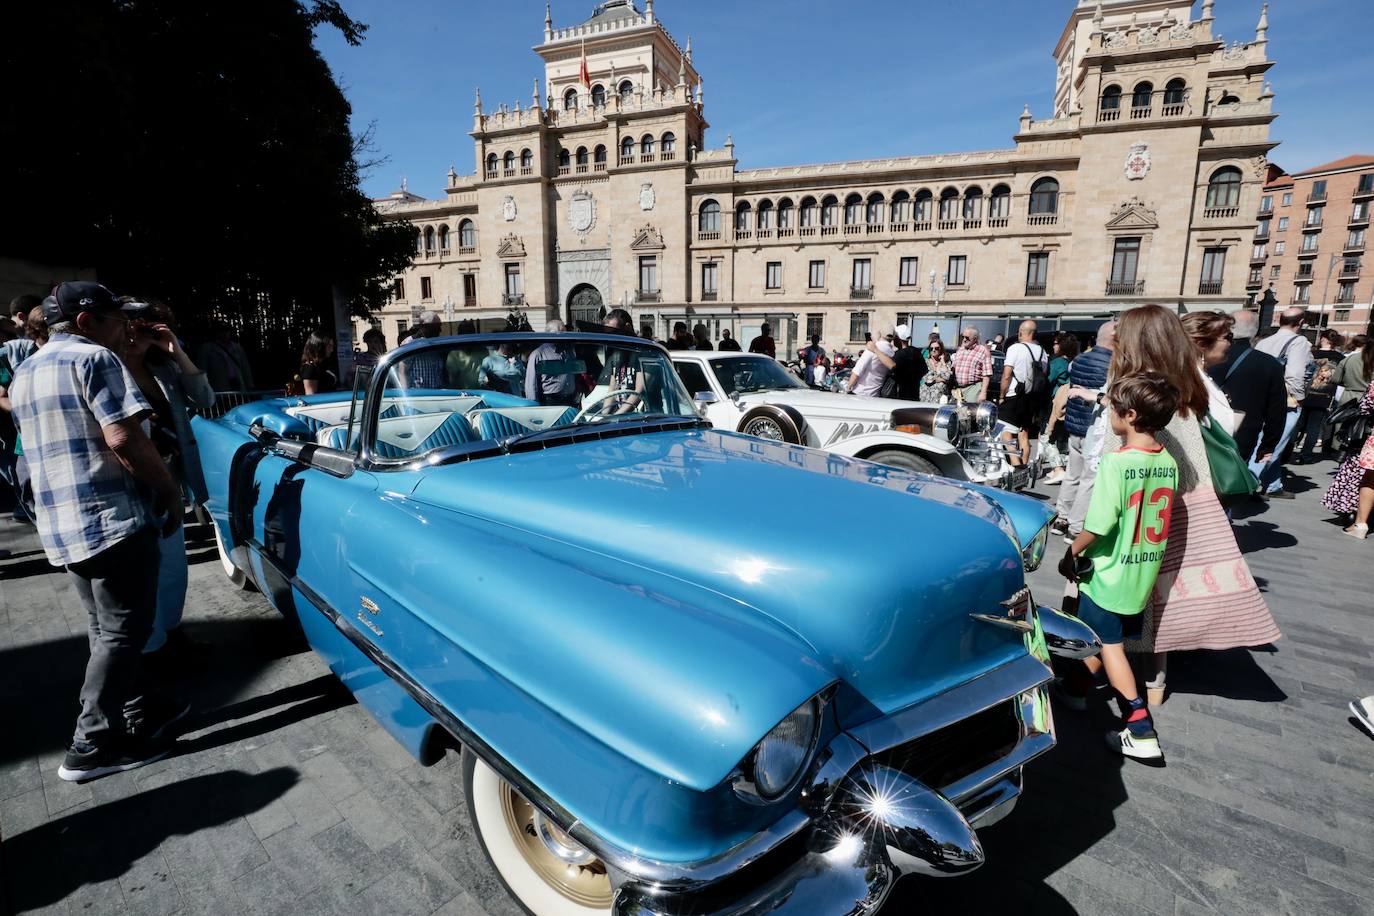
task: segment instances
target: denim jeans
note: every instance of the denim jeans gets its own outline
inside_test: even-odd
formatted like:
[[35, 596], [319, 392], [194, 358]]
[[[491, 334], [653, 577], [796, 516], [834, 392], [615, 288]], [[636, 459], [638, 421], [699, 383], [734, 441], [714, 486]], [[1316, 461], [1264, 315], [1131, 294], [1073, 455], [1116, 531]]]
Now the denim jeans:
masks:
[[180, 624], [183, 614], [188, 584], [188, 562], [186, 554], [184, 526], [179, 526], [173, 534], [159, 540], [160, 562], [158, 573], [156, 613], [152, 633], [145, 646], [144, 652], [152, 652], [161, 648], [166, 642], [168, 632]]
[[1249, 467], [1259, 480], [1260, 492], [1270, 494], [1282, 491], [1282, 464], [1281, 457], [1289, 446], [1296, 430], [1300, 412], [1300, 408], [1292, 408], [1286, 411], [1284, 429], [1269, 461], [1259, 463], [1259, 444], [1256, 445], [1255, 452], [1250, 458]]
[[[1323, 437], [1323, 429], [1328, 411], [1326, 407], [1320, 408], [1304, 408], [1301, 413], [1297, 428], [1304, 436], [1304, 441], [1298, 457], [1303, 462], [1310, 462], [1314, 458], [1313, 454], [1316, 442]], [[1330, 452], [1330, 442], [1325, 442], [1323, 448], [1325, 452]]]
[[147, 526], [91, 558], [65, 567], [88, 616], [88, 641], [90, 653], [80, 697], [82, 707], [74, 733], [74, 740], [97, 745], [125, 733], [125, 716], [138, 713], [145, 688], [139, 676], [141, 654], [153, 627], [157, 598], [159, 554], [157, 530]]

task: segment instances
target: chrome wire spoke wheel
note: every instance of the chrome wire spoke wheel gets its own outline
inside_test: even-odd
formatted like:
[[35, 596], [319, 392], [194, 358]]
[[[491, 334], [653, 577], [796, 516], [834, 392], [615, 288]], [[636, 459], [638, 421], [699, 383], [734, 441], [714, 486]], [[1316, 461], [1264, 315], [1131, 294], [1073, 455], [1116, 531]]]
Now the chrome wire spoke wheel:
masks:
[[528, 910], [538, 916], [600, 916], [611, 913], [614, 892], [604, 864], [527, 801], [520, 793], [481, 761], [474, 761], [470, 782], [470, 811], [490, 860], [511, 893]]
[[749, 422], [743, 430], [745, 434], [765, 439], [780, 441], [784, 440], [784, 434], [779, 422], [767, 417], [759, 417]]

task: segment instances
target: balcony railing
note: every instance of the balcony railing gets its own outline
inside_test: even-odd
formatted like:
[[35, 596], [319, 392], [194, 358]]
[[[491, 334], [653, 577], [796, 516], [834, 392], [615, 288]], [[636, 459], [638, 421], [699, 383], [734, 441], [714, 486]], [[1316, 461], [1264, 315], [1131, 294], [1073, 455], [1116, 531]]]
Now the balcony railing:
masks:
[[1044, 296], [1046, 293], [1046, 284], [1036, 284], [1028, 283], [1025, 287], [1025, 296]]
[[873, 296], [873, 286], [854, 286], [850, 285], [850, 299], [871, 299]]
[[1145, 285], [1144, 280], [1116, 281], [1109, 280], [1106, 284], [1105, 295], [1115, 296], [1143, 295]]
[[1289, 301], [1289, 305], [1306, 305], [1310, 303], [1310, 296], [1301, 296], [1294, 294]]
[[604, 161], [599, 161], [594, 163], [593, 167], [593, 171], [598, 172], [603, 172], [607, 170], [607, 163]]
[[633, 155], [628, 156], [622, 155], [618, 159], [618, 164], [622, 166], [633, 164], [635, 160]]
[[[1304, 271], [1300, 270], [1294, 274], [1294, 282], [1303, 282], [1308, 283], [1313, 282], [1315, 275], [1311, 269]], [[1304, 266], [1310, 267], [1310, 264]]]
[[660, 160], [666, 162], [675, 160], [676, 156], [675, 151], [668, 150], [661, 153]]
[[1300, 230], [1304, 232], [1313, 231], [1319, 231], [1323, 225], [1323, 220], [1319, 218], [1315, 220], [1305, 220]]
[[1185, 105], [1181, 102], [1167, 102], [1162, 105], [1161, 111], [1162, 117], [1174, 117], [1183, 115], [1185, 110]]
[[1152, 106], [1133, 106], [1130, 110], [1130, 118], [1134, 120], [1141, 119], [1148, 119], [1152, 113]]
[[533, 174], [533, 166], [522, 166], [520, 169], [520, 176], [529, 176]]
[[1374, 197], [1374, 181], [1362, 181], [1352, 195], [1353, 199], [1358, 199]]
[[641, 162], [646, 163], [653, 163], [656, 159], [656, 154], [652, 153], [642, 153], [640, 157]]
[[978, 229], [982, 227], [982, 218], [977, 218], [971, 219], [966, 217], [963, 221], [963, 227], [965, 230]]
[[489, 169], [485, 171], [485, 177], [488, 179], [494, 179], [498, 177], [498, 171], [493, 169]]
[[[1319, 252], [1319, 247], [1315, 246], [1309, 247], [1304, 247], [1300, 248], [1297, 254], [1299, 258], [1306, 258], [1315, 257]], [[1310, 236], [1310, 238], [1315, 238], [1315, 236]]]
[[877, 234], [883, 232], [886, 227], [880, 223], [868, 223], [865, 227], [866, 234]]
[[475, 296], [470, 297], [465, 297], [463, 301], [463, 307], [475, 307], [477, 304], [477, 300]]
[[1268, 256], [1267, 246], [1256, 246], [1252, 251], [1251, 262], [1258, 262], [1266, 260]]
[[791, 237], [795, 234], [795, 230], [790, 227], [779, 227], [777, 231], [777, 236], [780, 238], [786, 238]]
[[1270, 236], [1270, 230], [1266, 227], [1264, 228], [1257, 228], [1254, 238], [1258, 241], [1267, 241]]
[[846, 224], [843, 228], [845, 235], [856, 235], [862, 233], [863, 227], [858, 224]]
[[560, 176], [566, 176], [571, 174], [571, 166], [559, 166], [557, 173]]
[[1247, 289], [1258, 288], [1263, 285], [1263, 280], [1262, 276], [1253, 276], [1253, 275], [1248, 278], [1246, 285]]
[[1356, 242], [1347, 241], [1343, 250], [1346, 252], [1361, 252], [1365, 250], [1365, 244], [1364, 239]]
[[1368, 207], [1362, 211], [1358, 210], [1353, 211], [1348, 221], [1348, 225], [1355, 225], [1368, 224], [1370, 221], [1370, 213]]
[[1222, 281], [1209, 281], [1205, 280], [1200, 282], [1198, 291], [1199, 295], [1220, 295], [1222, 292]]
[[834, 225], [823, 225], [820, 230], [820, 234], [823, 236], [835, 235], [838, 233], [839, 227]]
[[1054, 225], [1057, 223], [1057, 214], [1051, 213], [1040, 213], [1038, 214], [1029, 214], [1026, 218], [1027, 225], [1035, 226]]
[[646, 302], [656, 303], [661, 301], [661, 290], [636, 290], [636, 301], [641, 303]]
[[512, 167], [503, 169], [503, 177], [508, 178], [515, 177], [516, 173], [516, 169]]
[[928, 220], [923, 221], [921, 220], [916, 220], [913, 225], [913, 230], [917, 232], [926, 232], [931, 230], [933, 224]]
[[458, 249], [459, 255], [475, 255], [477, 252], [477, 248], [475, 245], [471, 246], [466, 246], [460, 245]]
[[1307, 197], [1307, 203], [1315, 203], [1324, 202], [1327, 198], [1327, 193], [1324, 191], [1317, 191], [1313, 190]]
[[699, 295], [702, 302], [717, 301], [718, 297], [718, 291], [714, 290], [704, 291]]
[[1358, 264], [1343, 264], [1338, 275], [1340, 279], [1356, 278], [1360, 276], [1361, 266]]
[[798, 233], [802, 236], [812, 236], [816, 235], [817, 229], [819, 227], [813, 226], [801, 226]]
[[502, 295], [502, 305], [508, 307], [523, 306], [525, 303], [525, 297], [523, 293], [511, 293], [507, 292]]
[[774, 230], [767, 227], [757, 229], [757, 238], [762, 239], [772, 239]]
[[753, 234], [752, 230], [747, 229], [737, 228], [735, 231], [735, 239], [748, 239], [752, 238]]
[[1353, 287], [1349, 293], [1343, 291], [1347, 288], [1342, 288], [1342, 291], [1339, 291], [1335, 300], [1336, 304], [1353, 304], [1354, 300]]
[[584, 163], [575, 166], [575, 170], [576, 174], [584, 174], [588, 173], [589, 169], [589, 165]]
[[698, 231], [697, 238], [700, 241], [715, 241], [721, 239], [721, 233], [718, 229], [714, 231]]
[[942, 219], [938, 221], [938, 228], [943, 231], [950, 231], [958, 229], [958, 220], [954, 219]]
[[1098, 122], [1109, 122], [1119, 120], [1121, 115], [1121, 108], [1104, 108], [1099, 110], [1098, 117]]
[[989, 228], [1004, 228], [1008, 226], [1010, 220], [1006, 217], [990, 217], [988, 221]]
[[1204, 209], [1204, 218], [1209, 219], [1228, 219], [1235, 218], [1239, 212], [1239, 207], [1211, 207]]

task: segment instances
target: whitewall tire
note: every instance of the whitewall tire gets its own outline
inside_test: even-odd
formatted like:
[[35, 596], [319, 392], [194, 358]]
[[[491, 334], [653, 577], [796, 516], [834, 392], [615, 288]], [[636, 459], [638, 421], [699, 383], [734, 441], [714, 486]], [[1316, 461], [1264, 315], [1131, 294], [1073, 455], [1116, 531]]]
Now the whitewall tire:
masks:
[[233, 587], [239, 589], [245, 589], [249, 587], [248, 575], [234, 564], [223, 542], [220, 531], [220, 527], [212, 518], [211, 525], [214, 533], [217, 552], [222, 569]]
[[[539, 830], [552, 828], [501, 776], [464, 748], [464, 785], [470, 819], [484, 852], [509, 893], [532, 916], [610, 916], [613, 899], [613, 891], [601, 863], [593, 858], [582, 864], [569, 864], [558, 858], [540, 838]], [[567, 837], [558, 832], [559, 839], [570, 843]]]

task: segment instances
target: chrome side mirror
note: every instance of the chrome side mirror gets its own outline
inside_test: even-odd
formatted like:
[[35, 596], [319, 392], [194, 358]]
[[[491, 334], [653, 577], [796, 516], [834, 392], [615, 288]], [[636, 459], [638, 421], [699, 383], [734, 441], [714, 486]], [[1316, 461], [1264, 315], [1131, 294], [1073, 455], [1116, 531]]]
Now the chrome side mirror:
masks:
[[693, 399], [698, 408], [702, 408], [718, 402], [719, 398], [711, 391], [700, 391], [693, 394]]

